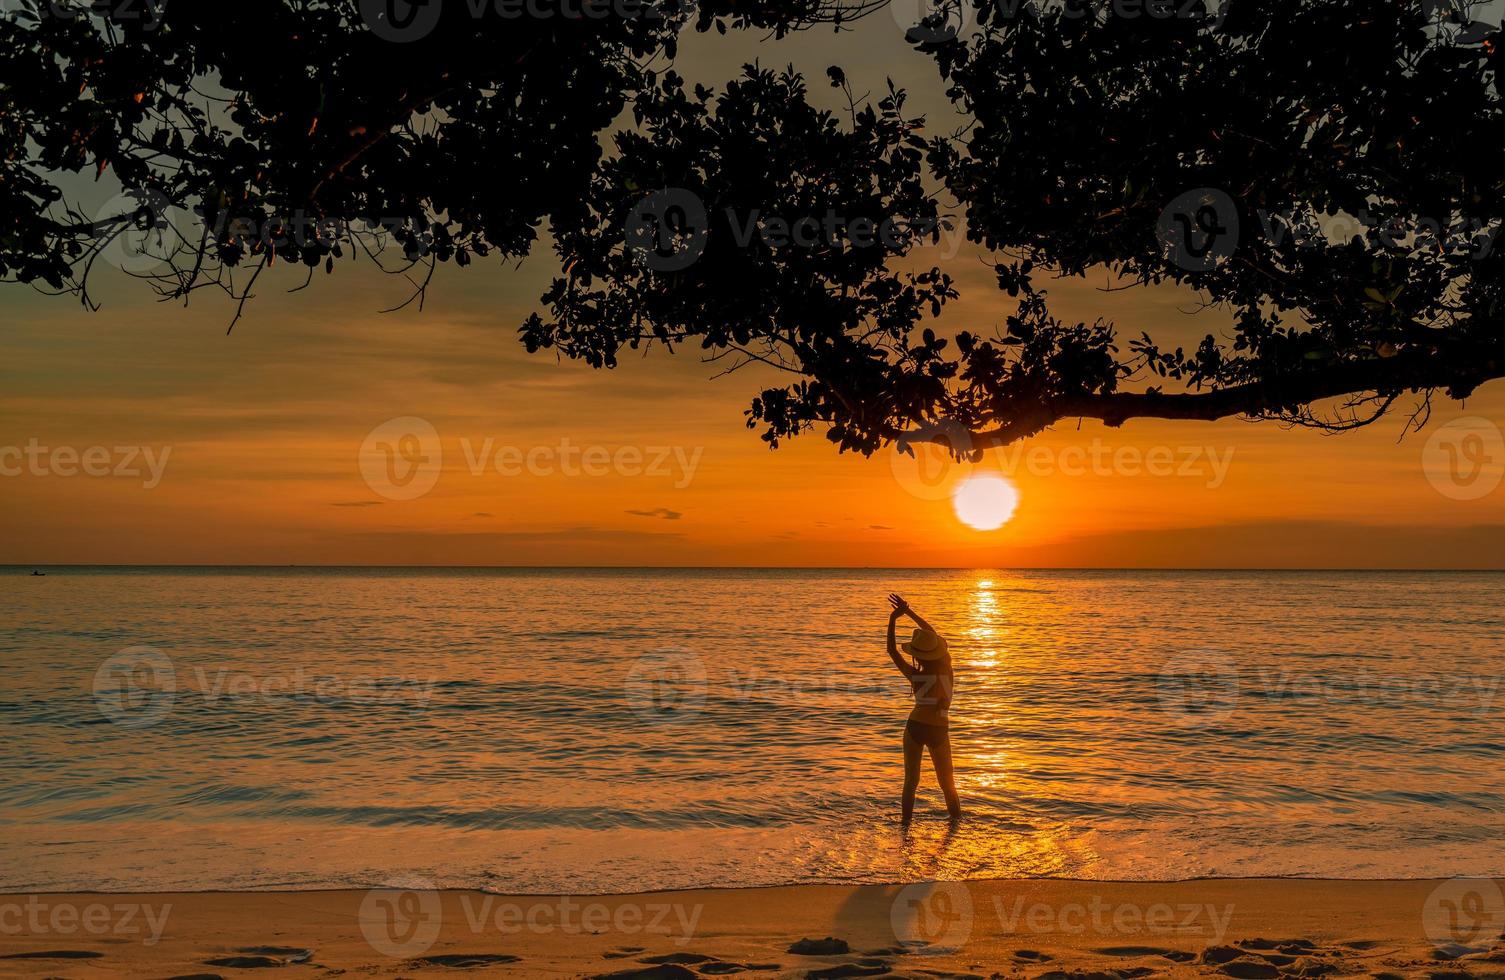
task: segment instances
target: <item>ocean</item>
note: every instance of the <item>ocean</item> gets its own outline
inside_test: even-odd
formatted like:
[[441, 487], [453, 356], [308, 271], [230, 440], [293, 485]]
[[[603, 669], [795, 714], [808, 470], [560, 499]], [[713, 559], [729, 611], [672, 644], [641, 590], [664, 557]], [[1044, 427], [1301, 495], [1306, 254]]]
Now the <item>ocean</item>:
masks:
[[[914, 570], [149, 568], [0, 568], [0, 737], [0, 891], [349, 888], [411, 882], [513, 893], [595, 894], [682, 887], [1040, 876], [1132, 880], [1219, 876], [1424, 877], [1505, 875], [1504, 575], [1496, 573]], [[949, 827], [928, 763], [914, 826], [899, 827], [900, 738], [909, 692], [884, 650], [885, 593], [899, 590], [950, 639], [958, 675], [951, 729], [966, 820]]]

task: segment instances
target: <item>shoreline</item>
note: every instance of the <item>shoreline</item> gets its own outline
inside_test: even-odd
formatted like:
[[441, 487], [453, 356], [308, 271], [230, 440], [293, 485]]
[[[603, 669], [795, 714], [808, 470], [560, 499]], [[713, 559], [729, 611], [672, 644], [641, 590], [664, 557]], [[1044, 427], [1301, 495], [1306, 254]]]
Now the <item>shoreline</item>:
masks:
[[[1505, 874], [1462, 874], [1444, 878], [1433, 876], [1398, 877], [1394, 876], [1362, 877], [1263, 874], [1259, 875], [1212, 875], [1177, 878], [1092, 878], [1046, 875], [1022, 877], [983, 877], [951, 880], [966, 887], [1037, 882], [1086, 885], [1149, 886], [1208, 883], [1310, 882], [1332, 884], [1371, 884], [1398, 885], [1455, 880], [1497, 880], [1505, 890]], [[565, 895], [580, 899], [607, 899], [679, 893], [757, 892], [778, 889], [818, 888], [902, 888], [914, 884], [932, 884], [943, 879], [925, 879], [913, 881], [891, 880], [868, 882], [832, 881], [807, 881], [766, 884], [701, 885], [600, 892], [574, 891], [492, 891], [484, 888], [446, 887], [431, 889], [439, 893], [476, 894], [508, 898], [555, 898]], [[364, 884], [318, 885], [309, 887], [279, 886], [240, 888], [186, 888], [130, 890], [30, 888], [0, 885], [0, 903], [21, 896], [83, 896], [114, 897], [283, 895], [352, 893], [391, 888], [389, 881]]]
[[881, 885], [807, 885], [673, 890], [615, 895], [521, 895], [422, 887], [238, 892], [8, 892], [0, 895], [0, 976], [55, 976], [85, 970], [119, 976], [208, 978], [271, 966], [301, 977], [349, 970], [379, 976], [462, 969], [466, 975], [615, 977], [619, 980], [681, 980], [726, 975], [833, 978], [890, 975], [947, 980], [1006, 977], [1022, 980], [1110, 980], [1200, 976], [1254, 980], [1354, 975], [1406, 980], [1505, 980], [1505, 888], [1498, 879], [1209, 878], [1147, 882], [1031, 878]]

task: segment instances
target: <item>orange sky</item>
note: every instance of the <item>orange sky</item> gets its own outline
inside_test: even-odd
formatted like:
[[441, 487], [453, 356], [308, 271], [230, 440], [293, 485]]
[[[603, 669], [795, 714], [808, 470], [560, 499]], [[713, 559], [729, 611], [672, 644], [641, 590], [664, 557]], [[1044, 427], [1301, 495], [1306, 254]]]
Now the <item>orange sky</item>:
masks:
[[[1505, 386], [1487, 386], [1467, 407], [1439, 404], [1431, 430], [1399, 442], [1401, 418], [1337, 438], [1265, 424], [1133, 422], [1121, 430], [1071, 424], [986, 460], [978, 469], [1010, 472], [1022, 495], [1017, 517], [1000, 531], [978, 532], [959, 524], [946, 497], [967, 468], [945, 465], [925, 475], [887, 451], [870, 459], [838, 454], [816, 433], [769, 453], [741, 416], [760, 380], [750, 372], [720, 379], [691, 351], [671, 358], [658, 351], [609, 373], [522, 352], [515, 332], [555, 267], [542, 249], [519, 268], [479, 265], [438, 275], [424, 312], [377, 313], [405, 297], [405, 283], [353, 265], [295, 297], [281, 292], [302, 281], [295, 270], [262, 285], [246, 317], [228, 338], [229, 307], [205, 294], [190, 308], [158, 304], [142, 285], [103, 275], [93, 285], [106, 308], [86, 314], [72, 301], [5, 286], [0, 345], [0, 472], [6, 447], [93, 447], [142, 446], [168, 453], [159, 483], [142, 476], [0, 475], [0, 563], [225, 563], [1295, 567], [1501, 567], [1505, 532], [1505, 487], [1468, 501], [1438, 491], [1439, 470], [1422, 465], [1427, 439], [1443, 424], [1465, 415], [1505, 423]], [[916, 91], [914, 110], [930, 112], [933, 130], [951, 128], [928, 62], [904, 48], [894, 21], [880, 13], [837, 49], [824, 32], [764, 45], [702, 37], [686, 47], [680, 70], [709, 81], [752, 52], [768, 63], [791, 61], [819, 79], [826, 63], [842, 63], [859, 92], [890, 74]], [[1103, 293], [1096, 283], [1054, 283], [1052, 304], [1064, 319], [1111, 316], [1128, 335], [1147, 328], [1158, 339], [1194, 339], [1227, 323], [1218, 312], [1191, 314], [1192, 296], [1167, 290]], [[416, 416], [433, 425], [444, 457], [432, 490], [410, 501], [386, 497], [363, 476], [357, 457], [372, 429], [397, 416]], [[978, 255], [966, 250], [942, 259], [964, 291], [943, 325], [988, 329], [1011, 310]], [[486, 449], [535, 453], [533, 471], [509, 475], [472, 461]], [[626, 461], [602, 476], [584, 472], [584, 449]], [[1145, 458], [1172, 469], [1165, 476], [1143, 472]]]

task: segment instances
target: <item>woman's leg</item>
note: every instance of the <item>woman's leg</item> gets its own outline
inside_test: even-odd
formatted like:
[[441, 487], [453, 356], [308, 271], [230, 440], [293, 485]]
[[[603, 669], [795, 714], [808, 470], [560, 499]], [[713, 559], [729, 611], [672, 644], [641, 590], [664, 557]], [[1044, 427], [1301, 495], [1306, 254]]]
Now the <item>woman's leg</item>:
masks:
[[906, 731], [903, 736], [903, 746], [905, 771], [901, 807], [902, 819], [904, 823], [909, 823], [912, 818], [916, 791], [919, 783], [923, 751], [923, 746]]
[[930, 743], [930, 756], [952, 820], [961, 819], [961, 808], [955, 781], [952, 754], [948, 731]]

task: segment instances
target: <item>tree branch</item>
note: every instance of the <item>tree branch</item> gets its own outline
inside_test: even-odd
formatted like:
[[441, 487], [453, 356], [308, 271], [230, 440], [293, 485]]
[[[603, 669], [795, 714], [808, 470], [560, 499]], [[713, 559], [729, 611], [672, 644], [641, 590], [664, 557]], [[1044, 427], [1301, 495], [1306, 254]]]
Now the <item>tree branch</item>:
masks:
[[[1389, 395], [1411, 390], [1427, 392], [1446, 388], [1452, 398], [1464, 398], [1482, 383], [1505, 376], [1505, 350], [1481, 351], [1472, 369], [1461, 372], [1457, 364], [1418, 350], [1391, 358], [1344, 363], [1316, 372], [1192, 393], [1132, 392], [1086, 393], [1043, 398], [1006, 418], [995, 428], [972, 433], [972, 448], [978, 450], [1001, 447], [1033, 435], [1066, 418], [1091, 418], [1117, 428], [1133, 417], [1207, 422], [1237, 416], [1265, 417], [1322, 399], [1373, 392]], [[888, 437], [911, 442], [950, 442], [942, 431], [892, 431]]]

